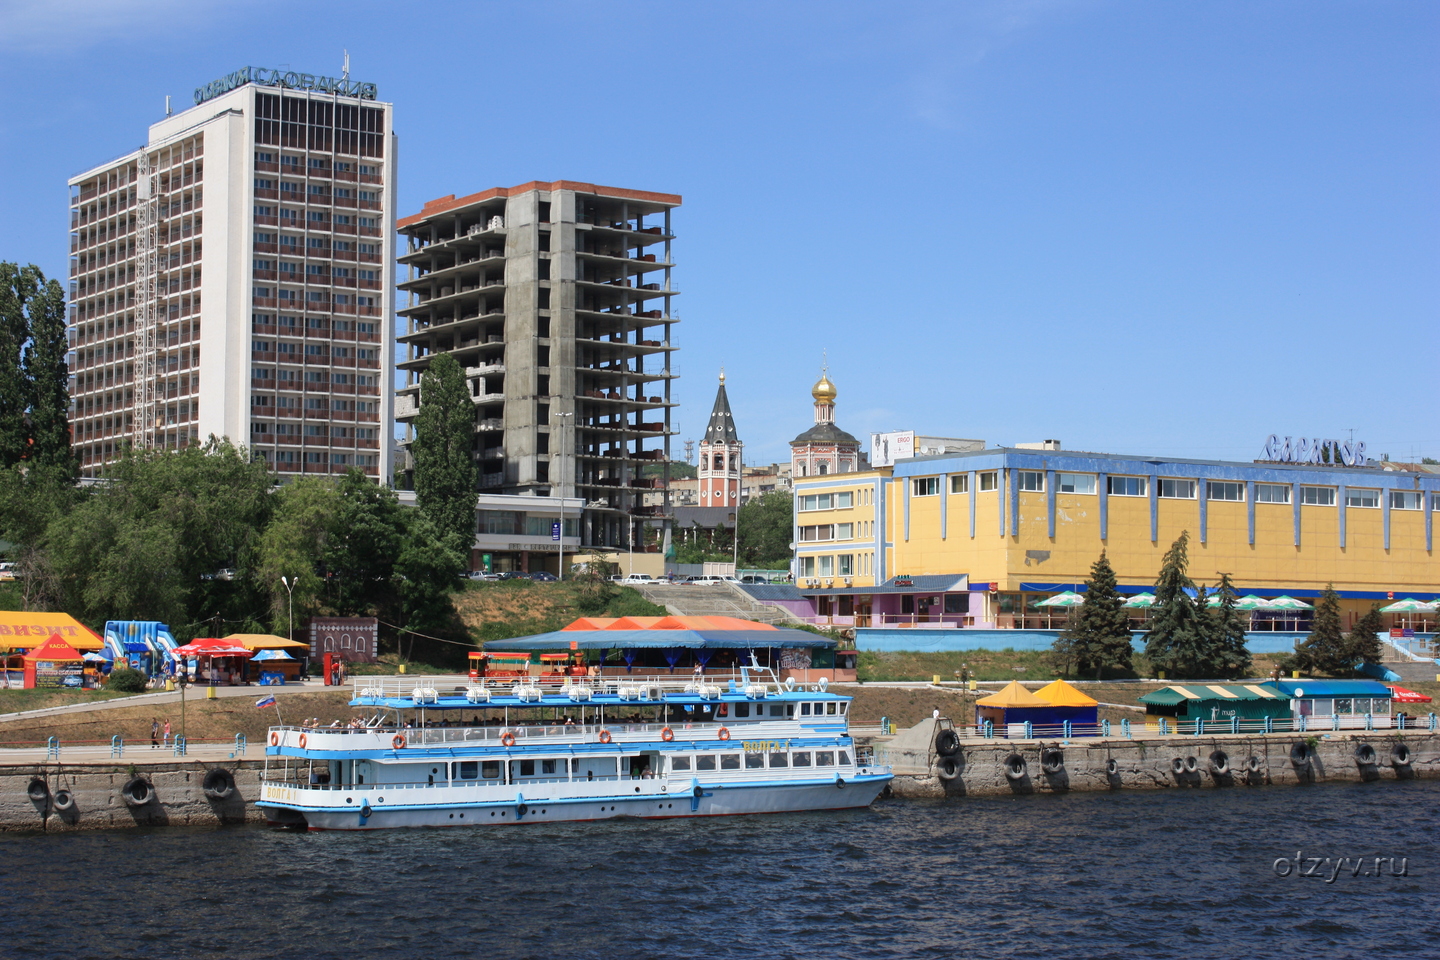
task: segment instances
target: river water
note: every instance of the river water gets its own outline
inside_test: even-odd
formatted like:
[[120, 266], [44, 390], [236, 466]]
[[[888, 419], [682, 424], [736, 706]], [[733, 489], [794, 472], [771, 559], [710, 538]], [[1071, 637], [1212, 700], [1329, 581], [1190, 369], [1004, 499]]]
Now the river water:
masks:
[[0, 955], [35, 958], [411, 958], [702, 957], [706, 958], [1079, 957], [1236, 957], [1440, 956], [1440, 781], [925, 801], [881, 800], [868, 810], [821, 814], [394, 832], [301, 834], [248, 826], [0, 836]]

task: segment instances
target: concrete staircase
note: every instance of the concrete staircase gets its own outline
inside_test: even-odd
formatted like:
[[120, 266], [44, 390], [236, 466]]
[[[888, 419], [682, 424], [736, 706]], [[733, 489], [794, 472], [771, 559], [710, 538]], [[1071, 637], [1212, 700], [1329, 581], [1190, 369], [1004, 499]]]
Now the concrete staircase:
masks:
[[633, 587], [651, 602], [665, 607], [670, 614], [682, 616], [728, 616], [780, 626], [802, 622], [786, 609], [757, 602], [736, 585], [723, 583], [706, 585], [684, 585], [674, 584], [654, 586], [642, 585]]

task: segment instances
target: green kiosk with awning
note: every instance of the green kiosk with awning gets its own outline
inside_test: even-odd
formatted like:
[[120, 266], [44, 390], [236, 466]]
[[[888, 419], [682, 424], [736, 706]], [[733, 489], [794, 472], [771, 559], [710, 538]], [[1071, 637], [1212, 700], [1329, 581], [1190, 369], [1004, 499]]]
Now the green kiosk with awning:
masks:
[[1242, 721], [1290, 720], [1290, 697], [1269, 683], [1251, 684], [1224, 684], [1190, 683], [1171, 685], [1144, 695], [1138, 700], [1146, 706], [1147, 718], [1173, 718], [1178, 721], [1203, 720], [1207, 723], [1227, 723], [1237, 718]]

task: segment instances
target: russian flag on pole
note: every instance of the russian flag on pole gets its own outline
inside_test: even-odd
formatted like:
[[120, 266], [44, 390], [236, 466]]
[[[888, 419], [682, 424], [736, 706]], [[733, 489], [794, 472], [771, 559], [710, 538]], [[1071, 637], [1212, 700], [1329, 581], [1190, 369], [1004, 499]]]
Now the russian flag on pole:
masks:
[[276, 701], [275, 697], [271, 695], [258, 700], [255, 705], [258, 708], [263, 708], [275, 705]]

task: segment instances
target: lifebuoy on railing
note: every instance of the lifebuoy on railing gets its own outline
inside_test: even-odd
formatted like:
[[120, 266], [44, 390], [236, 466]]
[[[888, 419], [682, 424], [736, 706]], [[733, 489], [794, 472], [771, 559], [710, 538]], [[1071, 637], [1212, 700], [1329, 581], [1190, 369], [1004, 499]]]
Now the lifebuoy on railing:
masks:
[[724, 741], [730, 740], [730, 733], [727, 728], [721, 727], [717, 734], [718, 739]]
[[608, 729], [601, 729], [598, 735], [599, 742], [603, 744], [608, 744], [612, 741], [612, 737]]
[[298, 744], [299, 748], [304, 749], [306, 748], [308, 741], [307, 735], [302, 732], [298, 739]]
[[515, 746], [516, 738], [514, 734], [507, 730], [502, 735], [500, 739], [502, 746], [509, 747]]
[[281, 738], [279, 732], [272, 731], [270, 735], [269, 742], [271, 746], [279, 746]]
[[666, 726], [661, 730], [661, 739], [666, 742], [674, 741], [674, 732], [670, 727]]
[[393, 748], [398, 750], [406, 747], [406, 738], [401, 734], [396, 734], [392, 739], [392, 744]]

